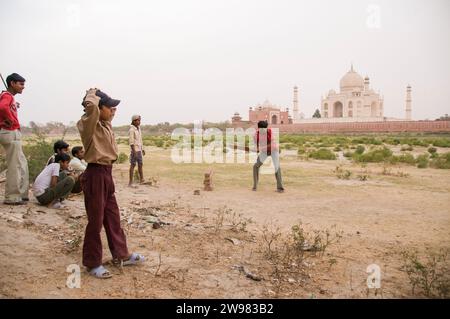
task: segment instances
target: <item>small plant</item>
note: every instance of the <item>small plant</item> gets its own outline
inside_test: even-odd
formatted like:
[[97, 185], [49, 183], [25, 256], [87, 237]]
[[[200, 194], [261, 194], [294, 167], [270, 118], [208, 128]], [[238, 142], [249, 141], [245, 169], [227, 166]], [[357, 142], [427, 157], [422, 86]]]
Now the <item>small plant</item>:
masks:
[[355, 153], [359, 155], [363, 154], [365, 150], [365, 147], [362, 145], [358, 145], [356, 148]]
[[293, 226], [291, 236], [292, 234], [293, 244], [296, 249], [302, 251], [307, 251], [315, 253], [319, 252], [322, 257], [326, 250], [331, 244], [338, 243], [341, 239], [343, 235], [343, 231], [336, 231], [333, 229], [337, 226], [333, 225], [330, 229], [320, 230], [313, 230], [312, 233], [306, 232], [300, 221], [299, 224]]
[[247, 218], [243, 216], [244, 215], [240, 213], [238, 214], [235, 212], [230, 210], [228, 214], [229, 216], [229, 220], [231, 224], [231, 230], [237, 232], [245, 232], [246, 230], [247, 225], [253, 222], [251, 218]]
[[413, 151], [413, 147], [410, 145], [406, 145], [408, 146], [403, 146], [401, 147], [401, 151]]
[[355, 161], [360, 162], [384, 162], [388, 160], [392, 157], [392, 151], [388, 148], [384, 146], [384, 147], [380, 148], [376, 148], [360, 155], [356, 153], [355, 153], [353, 157]]
[[336, 156], [333, 152], [328, 149], [324, 148], [319, 148], [321, 149], [311, 152], [309, 155], [310, 158], [321, 160], [336, 160]]
[[306, 153], [306, 149], [303, 147], [299, 147], [297, 153], [298, 155], [302, 155]]
[[46, 165], [49, 158], [54, 152], [53, 147], [53, 143], [47, 141], [45, 132], [38, 126], [33, 126], [33, 136], [27, 144], [23, 145], [23, 151], [28, 163], [29, 173], [29, 178], [32, 183], [35, 179], [40, 173]]
[[341, 166], [336, 166], [336, 170], [335, 168], [334, 173], [335, 173], [337, 178], [340, 179], [349, 180], [352, 174], [353, 173], [349, 170], [343, 170]]
[[213, 220], [214, 222], [214, 231], [217, 233], [222, 229], [227, 215], [228, 215], [233, 211], [225, 206], [218, 209], [214, 212], [214, 216], [215, 215]]
[[437, 148], [433, 147], [429, 147], [427, 151], [431, 154], [433, 154], [437, 152]]
[[274, 225], [275, 224], [266, 224], [262, 226], [261, 235], [262, 240], [263, 244], [262, 248], [264, 253], [266, 257], [270, 259], [275, 257], [278, 256], [277, 247], [278, 242], [282, 235], [281, 231], [279, 227]]
[[352, 157], [354, 153], [350, 151], [346, 151], [348, 152], [344, 152], [343, 155], [344, 157], [348, 158], [352, 158]]
[[438, 252], [432, 252], [428, 254], [424, 260], [420, 259], [419, 255], [417, 251], [404, 251], [402, 254], [404, 260], [401, 269], [403, 271], [407, 274], [412, 288], [413, 295], [417, 292], [417, 287], [424, 296], [431, 298], [435, 297], [444, 298], [450, 298], [450, 267], [449, 250], [441, 250]]
[[437, 155], [435, 158], [433, 158], [430, 164], [432, 167], [440, 169], [450, 169], [450, 152], [446, 153]]
[[118, 165], [119, 164], [125, 163], [128, 159], [128, 155], [122, 152], [120, 153], [119, 153], [117, 161]]
[[419, 168], [427, 168], [429, 164], [428, 154], [421, 154], [423, 155], [419, 155], [416, 160], [417, 166]]

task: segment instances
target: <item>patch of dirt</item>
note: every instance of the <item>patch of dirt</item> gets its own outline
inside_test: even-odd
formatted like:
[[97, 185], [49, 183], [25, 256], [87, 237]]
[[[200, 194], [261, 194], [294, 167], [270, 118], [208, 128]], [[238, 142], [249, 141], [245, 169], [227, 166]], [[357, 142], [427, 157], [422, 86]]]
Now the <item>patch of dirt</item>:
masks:
[[[264, 185], [256, 192], [246, 189], [219, 189], [194, 195], [193, 190], [200, 186], [179, 184], [168, 179], [161, 179], [157, 186], [141, 185], [137, 188], [127, 188], [126, 173], [126, 164], [115, 167], [117, 197], [130, 250], [144, 254], [148, 259], [143, 265], [124, 268], [123, 272], [109, 263], [110, 258], [106, 238], [103, 232], [104, 261], [114, 276], [108, 280], [99, 280], [89, 276], [81, 266], [81, 288], [69, 289], [66, 285], [68, 265], [81, 265], [81, 251], [86, 220], [82, 195], [67, 199], [68, 210], [60, 211], [41, 207], [34, 199], [25, 207], [0, 206], [0, 297], [13, 298], [271, 298], [398, 298], [412, 296], [406, 275], [399, 270], [401, 265], [400, 250], [416, 248], [424, 250], [439, 247], [450, 247], [449, 193], [428, 188], [420, 190], [385, 181], [346, 181], [329, 178], [318, 179], [319, 185], [311, 188], [290, 188], [288, 179], [285, 194], [277, 194], [271, 185]], [[283, 236], [288, 236], [300, 219], [306, 229], [330, 229], [334, 225], [343, 232], [340, 242], [330, 246], [323, 256], [306, 253], [301, 263], [291, 262], [288, 269], [278, 267], [285, 260], [267, 258], [267, 243], [263, 239], [263, 226], [278, 226]], [[367, 267], [372, 264], [380, 265], [382, 275], [382, 289], [376, 292], [367, 290]], [[263, 279], [259, 281], [247, 277], [243, 268]], [[310, 165], [317, 168], [322, 166], [316, 163], [304, 163], [304, 170]]]

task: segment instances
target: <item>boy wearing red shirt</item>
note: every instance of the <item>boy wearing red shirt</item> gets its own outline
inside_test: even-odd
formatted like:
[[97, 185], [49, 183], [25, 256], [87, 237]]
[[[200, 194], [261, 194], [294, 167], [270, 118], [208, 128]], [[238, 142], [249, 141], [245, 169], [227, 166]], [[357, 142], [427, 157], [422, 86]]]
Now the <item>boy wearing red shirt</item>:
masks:
[[256, 133], [255, 140], [257, 148], [258, 156], [257, 160], [253, 167], [253, 180], [254, 182], [252, 191], [256, 191], [259, 179], [259, 170], [268, 156], [271, 156], [272, 160], [275, 170], [275, 175], [277, 183], [277, 192], [281, 193], [285, 191], [284, 190], [282, 183], [281, 171], [280, 167], [279, 156], [279, 150], [278, 146], [276, 142], [273, 138], [272, 130], [268, 126], [268, 121], [258, 121], [258, 129]]
[[6, 78], [7, 90], [0, 93], [0, 143], [5, 150], [6, 154], [7, 167], [4, 204], [13, 205], [24, 205], [29, 199], [28, 193], [29, 187], [29, 183], [28, 164], [22, 150], [20, 126], [18, 119], [17, 109], [19, 108], [19, 103], [15, 102], [14, 95], [21, 94], [24, 88], [25, 79], [17, 73], [13, 73]]

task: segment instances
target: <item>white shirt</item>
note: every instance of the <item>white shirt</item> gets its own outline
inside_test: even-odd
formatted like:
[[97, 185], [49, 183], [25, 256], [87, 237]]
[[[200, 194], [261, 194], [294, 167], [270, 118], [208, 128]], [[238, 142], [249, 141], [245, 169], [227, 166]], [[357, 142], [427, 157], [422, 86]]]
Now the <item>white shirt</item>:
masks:
[[83, 160], [78, 159], [80, 158], [74, 157], [71, 160], [69, 165], [75, 172], [80, 173], [84, 172], [85, 171], [87, 167], [87, 163]]
[[129, 142], [130, 146], [133, 146], [134, 145], [136, 150], [138, 151], [142, 151], [143, 142], [142, 141], [141, 130], [135, 126], [133, 125], [131, 125], [129, 131]]
[[52, 163], [44, 168], [44, 169], [38, 176], [35, 181], [33, 185], [33, 192], [35, 196], [36, 197], [37, 197], [45, 193], [45, 190], [50, 187], [51, 183], [51, 180], [53, 176], [59, 176], [60, 167], [60, 163]]

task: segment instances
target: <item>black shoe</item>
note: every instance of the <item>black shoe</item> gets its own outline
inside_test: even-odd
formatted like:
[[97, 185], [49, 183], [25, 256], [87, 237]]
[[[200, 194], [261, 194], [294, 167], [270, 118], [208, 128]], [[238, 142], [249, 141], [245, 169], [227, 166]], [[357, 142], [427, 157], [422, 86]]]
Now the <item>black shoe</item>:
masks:
[[4, 201], [4, 204], [7, 205], [16, 205], [14, 206], [21, 205], [26, 205], [27, 203], [28, 202], [22, 200], [20, 201]]

